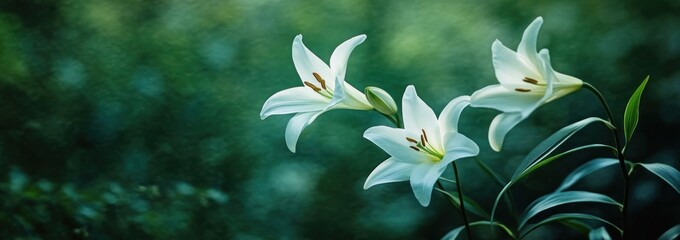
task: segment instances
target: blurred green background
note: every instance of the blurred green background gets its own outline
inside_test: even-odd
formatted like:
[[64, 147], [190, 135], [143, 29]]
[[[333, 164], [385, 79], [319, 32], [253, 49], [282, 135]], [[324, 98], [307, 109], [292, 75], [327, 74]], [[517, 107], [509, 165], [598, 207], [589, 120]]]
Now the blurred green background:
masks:
[[[258, 114], [266, 98], [281, 90], [301, 85], [290, 56], [293, 36], [303, 33], [306, 46], [326, 61], [335, 47], [344, 40], [364, 32], [369, 38], [356, 48], [349, 61], [347, 81], [359, 89], [372, 85], [386, 89], [399, 103], [405, 86], [414, 84], [420, 95], [437, 113], [454, 97], [497, 83], [492, 69], [490, 46], [496, 38], [515, 50], [525, 27], [539, 15], [546, 19], [539, 37], [539, 48], [550, 48], [554, 69], [592, 83], [604, 93], [620, 122], [627, 99], [646, 75], [652, 75], [643, 97], [640, 123], [628, 155], [635, 162], [662, 162], [678, 168], [678, 139], [680, 112], [680, 2], [674, 0], [538, 1], [409, 1], [367, 0], [332, 1], [290, 0], [255, 1], [118, 0], [82, 1], [17, 0], [0, 2], [0, 239], [438, 239], [462, 222], [459, 215], [440, 194], [435, 193], [429, 208], [419, 206], [407, 183], [380, 185], [364, 191], [361, 186], [371, 170], [389, 156], [361, 136], [367, 127], [391, 124], [376, 112], [339, 110], [326, 113], [303, 132], [295, 155], [286, 150], [283, 132], [290, 116], [274, 116], [261, 121]], [[605, 116], [595, 96], [582, 90], [543, 107], [509, 133], [502, 154], [491, 151], [486, 139], [487, 128], [496, 111], [487, 109], [466, 109], [460, 131], [476, 140], [482, 149], [481, 159], [508, 178], [533, 145], [565, 125], [590, 116]], [[630, 218], [636, 228], [630, 232], [632, 238], [654, 238], [680, 221], [678, 195], [668, 186], [644, 171], [634, 173]], [[573, 168], [595, 157], [612, 156], [604, 150], [577, 154], [545, 168], [512, 189], [522, 208], [541, 195], [551, 192]], [[470, 160], [460, 162], [464, 190], [488, 209], [500, 188]], [[578, 185], [577, 189], [597, 191], [621, 200], [621, 175], [614, 168], [602, 171]], [[611, 136], [604, 127], [593, 125], [565, 144], [610, 143]], [[532, 233], [532, 239], [583, 237], [563, 226], [553, 225]], [[586, 204], [576, 207], [618, 223], [620, 217], [612, 207]], [[505, 210], [499, 219], [512, 223]]]

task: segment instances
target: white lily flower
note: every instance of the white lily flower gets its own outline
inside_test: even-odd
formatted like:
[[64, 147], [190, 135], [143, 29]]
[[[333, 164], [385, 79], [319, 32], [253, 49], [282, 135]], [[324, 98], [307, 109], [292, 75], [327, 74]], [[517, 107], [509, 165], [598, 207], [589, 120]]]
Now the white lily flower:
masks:
[[411, 180], [410, 184], [417, 199], [422, 206], [429, 206], [433, 186], [449, 164], [455, 160], [467, 157], [475, 156], [480, 152], [476, 143], [462, 134], [458, 133], [457, 125], [461, 112], [469, 104], [470, 96], [463, 96], [453, 99], [444, 109], [438, 118], [430, 107], [419, 98], [413, 86], [408, 86], [403, 96], [402, 101], [404, 129], [379, 126], [369, 128], [363, 136], [392, 156], [379, 165], [368, 177], [364, 185], [364, 190], [378, 184]]
[[330, 59], [330, 67], [309, 50], [302, 42], [302, 35], [296, 35], [292, 45], [292, 52], [293, 62], [304, 86], [286, 89], [272, 95], [264, 104], [260, 114], [262, 120], [272, 115], [296, 113], [294, 117], [290, 119], [285, 132], [285, 138], [287, 146], [291, 152], [295, 153], [297, 141], [303, 129], [314, 121], [320, 114], [333, 109], [345, 109], [368, 110], [373, 109], [364, 94], [345, 82], [345, 73], [349, 56], [355, 47], [360, 44], [367, 38], [364, 34], [354, 37], [340, 44], [333, 52]]
[[506, 134], [515, 126], [530, 115], [538, 107], [579, 89], [583, 83], [580, 79], [554, 71], [551, 66], [549, 54], [547, 49], [542, 49], [539, 54], [536, 49], [536, 44], [539, 30], [543, 22], [542, 18], [538, 17], [526, 29], [516, 52], [509, 49], [497, 40], [492, 45], [493, 64], [496, 76], [500, 84], [488, 86], [473, 93], [470, 106], [493, 108], [504, 112], [495, 117], [490, 125], [488, 137], [493, 150], [500, 151]]

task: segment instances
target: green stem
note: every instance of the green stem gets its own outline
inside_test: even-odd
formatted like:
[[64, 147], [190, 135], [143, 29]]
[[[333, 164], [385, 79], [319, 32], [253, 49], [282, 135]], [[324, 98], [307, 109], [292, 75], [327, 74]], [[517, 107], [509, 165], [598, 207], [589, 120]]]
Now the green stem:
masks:
[[463, 190], [460, 183], [459, 174], [456, 162], [454, 161], [453, 160], [452, 164], [454, 171], [456, 184], [457, 186], [457, 190], [460, 203], [461, 210], [466, 230], [466, 231], [468, 235], [468, 239], [472, 240], [473, 239], [470, 227], [465, 208], [465, 205], [463, 197]]
[[[626, 227], [627, 223], [626, 219], [627, 217], [627, 209], [629, 196], [630, 184], [630, 180], [628, 172], [626, 169], [625, 158], [621, 144], [619, 135], [618, 128], [611, 129], [614, 136], [615, 145], [617, 150], [616, 155], [618, 157], [622, 174], [624, 178], [624, 194], [622, 212], [622, 238], [626, 240], [625, 230], [629, 228]], [[588, 83], [584, 82], [583, 86], [595, 94], [605, 109], [610, 123], [612, 126], [616, 126], [613, 120], [613, 115], [611, 110], [603, 96], [595, 87]]]
[[[474, 157], [477, 163], [482, 169], [488, 175], [496, 181], [496, 183], [503, 187], [507, 184], [507, 182], [501, 178], [501, 176], [495, 172], [485, 163], [478, 157]], [[513, 216], [514, 216], [516, 222], [518, 222], [518, 218], [517, 220], [518, 215], [515, 209], [514, 198], [510, 190], [508, 190], [507, 194], [504, 194], [504, 198], [509, 209], [509, 213]]]

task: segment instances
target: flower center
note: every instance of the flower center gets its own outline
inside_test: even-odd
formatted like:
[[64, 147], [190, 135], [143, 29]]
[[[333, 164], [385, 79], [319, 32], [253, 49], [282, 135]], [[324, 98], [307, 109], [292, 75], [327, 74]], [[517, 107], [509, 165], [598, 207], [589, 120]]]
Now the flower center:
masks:
[[329, 88], [326, 86], [326, 82], [318, 73], [314, 72], [312, 74], [319, 84], [320, 84], [321, 88], [318, 87], [312, 83], [308, 82], [309, 81], [304, 81], [304, 85], [305, 85], [313, 90], [319, 94], [327, 98], [332, 99], [333, 95], [333, 90]]
[[417, 140], [406, 136], [406, 140], [411, 143], [416, 144], [414, 145], [409, 146], [410, 148], [416, 151], [420, 151], [424, 152], [433, 157], [431, 160], [435, 162], [437, 162], [441, 161], [444, 155], [438, 151], [436, 149], [429, 141], [427, 137], [426, 133], [424, 129], [421, 129], [420, 141]]
[[[537, 86], [542, 86], [542, 87], [546, 86], [545, 84], [541, 83], [540, 84], [538, 80], [528, 77], [525, 77], [521, 80], [524, 82]], [[523, 88], [515, 88], [515, 91], [520, 92], [531, 92], [531, 89]]]

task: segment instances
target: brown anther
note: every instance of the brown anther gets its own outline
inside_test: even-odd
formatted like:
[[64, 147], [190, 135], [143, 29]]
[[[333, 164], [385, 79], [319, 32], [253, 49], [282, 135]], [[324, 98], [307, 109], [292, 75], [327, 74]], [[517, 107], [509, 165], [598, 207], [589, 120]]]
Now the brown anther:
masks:
[[422, 133], [422, 136], [421, 136], [423, 139], [424, 140], [423, 143], [428, 142], [429, 142], [429, 141], [426, 134], [424, 129], [421, 129]]
[[420, 151], [420, 149], [414, 146], [411, 146], [409, 147], [417, 151]]
[[305, 81], [304, 80], [304, 84], [312, 89], [317, 92], [321, 91], [322, 90], [313, 84], [309, 82]]
[[321, 85], [323, 89], [326, 89], [326, 83], [325, 81], [318, 73], [314, 72], [312, 73], [315, 78]]
[[522, 80], [525, 82], [536, 85], [537, 83], [538, 85], [538, 80], [532, 78], [526, 77], [525, 76]]
[[419, 136], [421, 137], [421, 142], [424, 143], [426, 142], [424, 136], [423, 135]]
[[409, 137], [406, 137], [406, 140], [413, 143], [417, 143], [417, 140], [414, 139]]
[[520, 88], [515, 88], [515, 91], [522, 92], [529, 92], [532, 90], [528, 89]]

